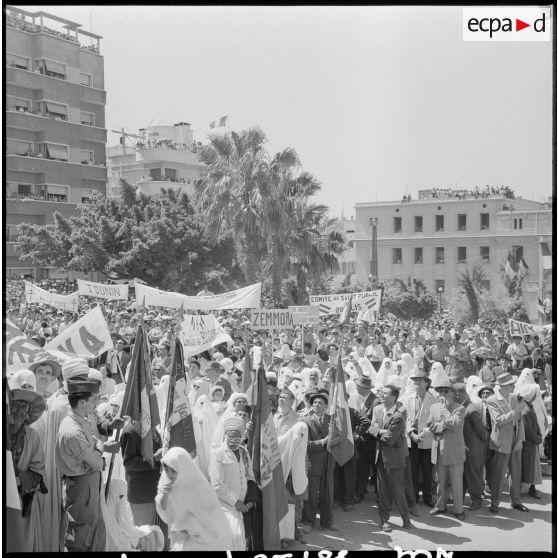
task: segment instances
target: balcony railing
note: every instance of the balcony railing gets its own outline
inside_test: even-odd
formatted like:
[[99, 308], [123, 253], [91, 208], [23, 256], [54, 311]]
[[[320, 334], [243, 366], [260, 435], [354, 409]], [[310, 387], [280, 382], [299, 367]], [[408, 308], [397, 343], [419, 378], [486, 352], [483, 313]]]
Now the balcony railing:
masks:
[[7, 150], [5, 155], [13, 156], [29, 158], [34, 158], [51, 161], [61, 162], [65, 163], [86, 165], [87, 166], [106, 167], [106, 162], [95, 162], [87, 160], [83, 160], [79, 162], [61, 159], [54, 158], [47, 156], [45, 156], [41, 153], [27, 153], [23, 154], [14, 152]]
[[13, 192], [15, 193], [8, 194], [6, 200], [22, 200], [41, 201], [63, 203], [68, 203], [67, 196], [63, 195], [55, 194], [45, 194], [21, 193]]

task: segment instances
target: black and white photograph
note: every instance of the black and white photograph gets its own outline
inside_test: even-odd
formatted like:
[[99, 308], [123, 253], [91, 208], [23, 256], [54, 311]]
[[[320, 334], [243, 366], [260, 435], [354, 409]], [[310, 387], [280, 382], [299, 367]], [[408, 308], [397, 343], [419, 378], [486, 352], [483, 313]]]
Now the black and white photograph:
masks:
[[451, 557], [453, 552], [556, 552], [553, 506], [554, 239], [556, 188], [556, 4], [441, 5], [4, 5], [4, 467], [4, 553], [110, 552], [217, 551], [230, 558], [239, 552], [332, 557], [354, 551], [397, 551], [397, 555]]

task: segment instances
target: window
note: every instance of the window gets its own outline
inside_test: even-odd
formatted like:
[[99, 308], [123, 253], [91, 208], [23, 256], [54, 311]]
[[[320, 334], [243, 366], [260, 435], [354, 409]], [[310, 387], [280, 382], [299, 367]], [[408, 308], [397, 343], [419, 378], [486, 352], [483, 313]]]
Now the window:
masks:
[[488, 262], [490, 258], [490, 248], [487, 246], [481, 246], [480, 249], [480, 254], [481, 258]]
[[17, 227], [16, 225], [8, 225], [6, 229], [6, 234], [7, 236], [6, 241], [9, 242], [13, 242], [17, 241], [18, 234]]
[[23, 195], [31, 195], [32, 193], [32, 185], [30, 184], [18, 184], [17, 187], [18, 194]]
[[512, 249], [514, 255], [516, 259], [516, 261], [520, 261], [523, 257], [523, 246], [513, 246]]
[[488, 230], [490, 225], [489, 222], [489, 214], [487, 213], [481, 213], [481, 230]]
[[514, 229], [516, 230], [520, 229], [519, 230], [523, 228], [522, 225], [522, 218], [514, 218]]
[[465, 263], [467, 259], [467, 248], [465, 247], [457, 247], [457, 262], [460, 263]]
[[66, 186], [50, 185], [46, 185], [46, 198], [48, 201], [63, 202], [68, 202], [68, 187]]
[[435, 280], [435, 287], [436, 293], [443, 293], [445, 290], [445, 280]]
[[174, 181], [176, 180], [177, 170], [175, 169], [169, 168], [165, 168], [165, 176], [166, 180]]
[[436, 215], [435, 218], [435, 231], [438, 232], [444, 231], [444, 216], [442, 215]]
[[30, 155], [33, 151], [33, 142], [11, 139], [7, 139], [7, 154], [26, 155]]
[[80, 119], [81, 119], [81, 124], [90, 126], [94, 126], [94, 114], [89, 112], [82, 111]]
[[401, 264], [402, 262], [402, 249], [400, 248], [393, 248], [393, 263], [396, 264]]
[[457, 230], [460, 231], [466, 231], [466, 214], [458, 214], [457, 217]]
[[41, 59], [38, 64], [40, 71], [45, 75], [56, 78], [61, 79], [66, 79], [66, 65], [62, 63], [50, 60]]
[[46, 143], [45, 146], [45, 154], [48, 159], [65, 161], [69, 160], [68, 146], [64, 145]]
[[350, 240], [349, 239], [348, 244], [349, 249], [355, 248], [354, 247], [354, 241]]
[[415, 216], [414, 220], [415, 224], [415, 232], [423, 232], [423, 217], [421, 216]]
[[402, 229], [402, 218], [400, 217], [394, 217], [394, 233], [400, 233]]
[[23, 112], [29, 112], [31, 109], [31, 101], [27, 99], [12, 97], [8, 96], [6, 100], [7, 100], [7, 104], [8, 110]]
[[92, 78], [91, 74], [84, 73], [80, 73], [80, 84], [83, 85], [87, 86], [91, 86], [92, 82]]
[[414, 250], [414, 263], [417, 264], [422, 264], [423, 262], [423, 248], [421, 247], [416, 247]]
[[47, 116], [64, 120], [67, 120], [68, 114], [67, 106], [61, 104], [48, 101], [42, 102], [42, 107], [44, 111], [45, 116]]
[[150, 174], [151, 180], [160, 181], [161, 179], [161, 168], [154, 168], [149, 170]]
[[85, 150], [81, 149], [81, 163], [83, 164], [92, 165], [93, 163], [93, 151]]
[[444, 247], [436, 247], [435, 250], [435, 263], [438, 264], [443, 264], [444, 262]]
[[6, 53], [6, 62], [9, 67], [12, 67], [27, 70], [29, 69], [29, 58], [19, 55], [8, 53]]

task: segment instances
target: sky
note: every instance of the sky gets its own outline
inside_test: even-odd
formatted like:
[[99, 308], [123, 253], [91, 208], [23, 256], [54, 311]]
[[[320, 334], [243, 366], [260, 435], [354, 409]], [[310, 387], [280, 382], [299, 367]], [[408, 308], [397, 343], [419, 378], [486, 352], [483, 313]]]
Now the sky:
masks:
[[[103, 36], [100, 49], [105, 61], [106, 128], [133, 131], [152, 125], [191, 122], [196, 140], [206, 141], [210, 122], [228, 114], [230, 128], [237, 131], [258, 125], [266, 132], [270, 154], [291, 146], [298, 152], [303, 169], [313, 174], [323, 186], [316, 200], [329, 206], [333, 216], [354, 216], [354, 203], [397, 200], [409, 192], [416, 199], [418, 189], [509, 185], [522, 197], [543, 201], [552, 195], [552, 42], [463, 42], [461, 6], [274, 7], [128, 6], [25, 6], [26, 10], [40, 9], [82, 23], [85, 29]], [[118, 143], [118, 135], [108, 133], [109, 146]]]

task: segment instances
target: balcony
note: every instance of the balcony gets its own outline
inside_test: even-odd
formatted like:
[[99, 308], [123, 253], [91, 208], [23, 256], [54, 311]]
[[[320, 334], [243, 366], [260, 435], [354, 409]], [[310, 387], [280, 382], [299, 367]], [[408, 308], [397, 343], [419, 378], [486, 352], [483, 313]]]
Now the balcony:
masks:
[[174, 189], [181, 193], [186, 193], [190, 198], [194, 192], [194, 188], [193, 184], [187, 184], [181, 181], [159, 180], [143, 180], [136, 183], [138, 193], [139, 192], [148, 195], [160, 195], [162, 189]]
[[197, 154], [188, 149], [176, 149], [165, 147], [139, 147], [136, 152], [136, 162], [155, 163], [176, 163], [186, 165], [191, 165], [200, 166], [201, 164], [198, 158]]

